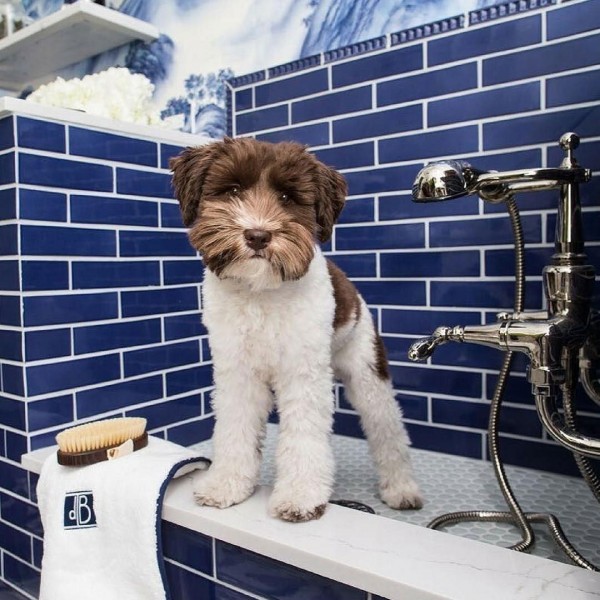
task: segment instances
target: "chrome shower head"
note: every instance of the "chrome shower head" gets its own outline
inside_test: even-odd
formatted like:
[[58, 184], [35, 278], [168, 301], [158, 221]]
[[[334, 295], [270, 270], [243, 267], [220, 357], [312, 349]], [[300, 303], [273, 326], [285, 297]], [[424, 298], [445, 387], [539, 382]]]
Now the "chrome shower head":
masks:
[[423, 202], [440, 201], [462, 197], [469, 194], [469, 182], [467, 174], [471, 166], [466, 162], [454, 160], [449, 160], [429, 163], [419, 171], [412, 189], [412, 194], [414, 202]]

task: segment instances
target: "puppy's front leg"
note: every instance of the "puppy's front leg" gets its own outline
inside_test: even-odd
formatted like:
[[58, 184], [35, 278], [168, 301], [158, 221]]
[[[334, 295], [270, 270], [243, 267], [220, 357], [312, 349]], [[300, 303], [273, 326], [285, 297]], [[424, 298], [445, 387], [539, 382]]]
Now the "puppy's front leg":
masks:
[[328, 366], [323, 366], [312, 372], [296, 371], [292, 377], [283, 373], [274, 386], [280, 422], [276, 457], [277, 475], [269, 506], [271, 514], [285, 520], [297, 522], [319, 518], [324, 512], [332, 490], [334, 474], [334, 464], [330, 441], [333, 410], [332, 377]]
[[256, 485], [260, 468], [261, 446], [265, 431], [266, 422], [272, 405], [272, 395], [270, 389], [256, 378], [252, 373], [241, 365], [234, 369], [221, 370], [216, 367], [214, 375], [216, 387], [212, 399], [216, 420], [213, 438], [213, 462], [209, 470], [198, 474], [194, 481], [194, 496], [198, 504], [223, 508], [242, 502], [252, 494]]

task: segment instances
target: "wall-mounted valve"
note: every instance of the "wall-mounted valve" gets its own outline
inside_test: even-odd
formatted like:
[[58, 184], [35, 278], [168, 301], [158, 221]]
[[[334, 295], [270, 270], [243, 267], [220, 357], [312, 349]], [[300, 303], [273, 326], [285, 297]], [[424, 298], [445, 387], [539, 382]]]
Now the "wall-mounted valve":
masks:
[[576, 381], [578, 363], [574, 359], [581, 350], [581, 364], [588, 379], [586, 389], [597, 395], [598, 388], [591, 376], [590, 314], [595, 272], [585, 256], [578, 183], [589, 181], [591, 170], [580, 167], [574, 155], [580, 139], [575, 133], [565, 133], [558, 142], [566, 154], [560, 167], [504, 172], [487, 172], [476, 169], [464, 161], [447, 161], [428, 164], [417, 175], [413, 189], [413, 199], [417, 202], [438, 201], [475, 194], [487, 201], [494, 202], [511, 199], [515, 192], [560, 188], [560, 194], [556, 232], [555, 251], [550, 264], [543, 269], [544, 288], [548, 307], [547, 313], [529, 313], [501, 314], [497, 323], [475, 326], [438, 327], [431, 336], [417, 341], [411, 346], [408, 355], [411, 360], [420, 361], [429, 358], [438, 346], [451, 341], [481, 344], [504, 350], [526, 353], [529, 358], [528, 378], [532, 386], [540, 419], [553, 437], [577, 453], [600, 457], [600, 440], [579, 435], [564, 423], [555, 406], [555, 398], [559, 392]]

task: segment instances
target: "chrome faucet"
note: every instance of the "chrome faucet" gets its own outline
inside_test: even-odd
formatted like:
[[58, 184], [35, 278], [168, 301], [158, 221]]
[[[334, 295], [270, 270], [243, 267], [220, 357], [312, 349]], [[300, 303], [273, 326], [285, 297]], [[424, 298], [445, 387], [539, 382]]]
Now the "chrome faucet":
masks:
[[517, 351], [527, 354], [530, 360], [527, 376], [535, 396], [538, 413], [544, 426], [554, 438], [577, 453], [600, 458], [600, 440], [582, 435], [566, 424], [556, 408], [556, 396], [568, 386], [572, 390], [577, 379], [579, 366], [585, 372], [586, 390], [600, 405], [600, 396], [590, 377], [591, 302], [595, 275], [594, 267], [587, 263], [583, 239], [579, 184], [591, 180], [591, 170], [580, 167], [573, 153], [579, 144], [579, 137], [574, 133], [565, 133], [558, 142], [566, 154], [559, 168], [544, 168], [504, 172], [488, 172], [477, 170], [464, 161], [446, 161], [428, 164], [418, 174], [413, 187], [413, 200], [417, 202], [439, 201], [474, 194], [489, 202], [503, 202], [518, 192], [554, 189], [560, 189], [554, 256], [543, 270], [543, 279], [548, 311], [499, 313], [497, 323], [475, 326], [438, 327], [431, 336], [417, 341], [410, 348], [408, 355], [412, 361], [422, 361], [430, 357], [438, 346], [451, 341], [481, 344], [507, 351]]

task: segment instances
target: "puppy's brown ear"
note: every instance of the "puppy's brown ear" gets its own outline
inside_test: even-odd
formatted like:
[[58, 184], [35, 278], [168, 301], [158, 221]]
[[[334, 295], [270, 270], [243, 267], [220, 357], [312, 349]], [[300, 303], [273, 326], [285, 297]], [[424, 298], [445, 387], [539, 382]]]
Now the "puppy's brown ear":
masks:
[[183, 222], [186, 227], [191, 226], [195, 220], [204, 182], [205, 177], [214, 159], [217, 144], [209, 144], [202, 146], [186, 148], [181, 154], [169, 160], [169, 165], [173, 173], [172, 182], [176, 197], [179, 201]]
[[331, 238], [333, 227], [339, 216], [344, 206], [347, 193], [347, 185], [343, 176], [332, 168], [328, 167], [321, 163], [318, 163], [317, 177], [316, 179], [317, 191], [316, 216], [319, 227], [318, 237], [321, 242], [326, 242]]

